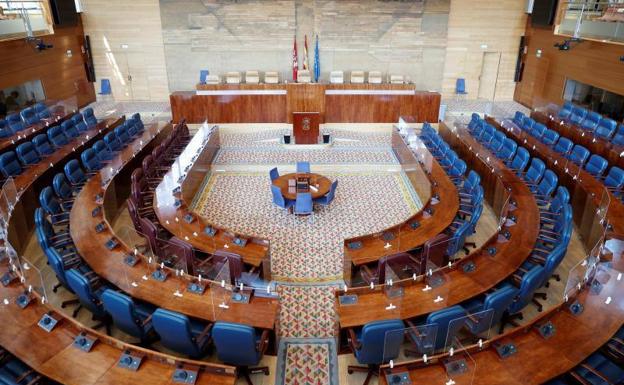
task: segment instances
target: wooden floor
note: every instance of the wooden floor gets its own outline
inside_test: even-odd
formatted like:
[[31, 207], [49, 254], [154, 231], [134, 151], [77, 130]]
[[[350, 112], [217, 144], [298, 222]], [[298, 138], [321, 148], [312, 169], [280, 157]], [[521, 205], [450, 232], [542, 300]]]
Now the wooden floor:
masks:
[[[561, 282], [552, 281], [550, 286], [546, 291], [548, 295], [548, 300], [542, 302], [545, 309], [560, 303], [563, 298], [563, 293], [570, 269], [583, 259], [587, 253], [576, 231], [574, 230], [566, 257], [555, 272], [561, 274]], [[75, 297], [61, 287], [56, 294], [52, 292], [52, 288], [57, 281], [51, 268], [47, 266], [45, 258], [38, 244], [35, 235], [30, 241], [25, 251], [25, 258], [27, 259], [41, 270], [44, 286], [50, 303], [59, 309], [62, 301], [74, 298]], [[495, 233], [498, 226], [498, 218], [489, 206], [485, 205], [482, 216], [478, 222], [476, 234], [468, 239], [475, 242], [479, 246], [484, 243], [490, 235]], [[347, 371], [347, 365], [358, 365], [352, 354], [343, 354], [338, 357], [339, 375], [340, 384], [358, 385], [364, 382], [364, 374], [356, 373], [349, 375]], [[269, 366], [271, 374], [267, 377], [261, 374], [252, 376], [255, 385], [264, 385], [275, 384], [275, 373], [277, 360], [276, 356], [265, 356], [261, 364]], [[127, 229], [131, 229], [132, 225], [125, 206], [120, 212], [113, 225], [116, 232], [121, 235]], [[96, 324], [91, 318], [90, 313], [84, 309], [79, 312], [76, 318], [85, 325], [92, 326]], [[523, 312], [525, 316], [523, 322], [528, 322], [539, 313], [534, 305], [529, 305]], [[112, 336], [121, 340], [132, 343], [137, 341], [117, 329], [112, 327]], [[152, 346], [153, 349], [175, 355], [175, 353], [164, 348], [158, 342]], [[74, 306], [70, 306], [62, 311], [71, 316]], [[207, 361], [217, 361], [215, 354], [204, 359]], [[371, 385], [377, 384], [377, 379], [372, 380]], [[240, 381], [236, 384], [245, 384]]]

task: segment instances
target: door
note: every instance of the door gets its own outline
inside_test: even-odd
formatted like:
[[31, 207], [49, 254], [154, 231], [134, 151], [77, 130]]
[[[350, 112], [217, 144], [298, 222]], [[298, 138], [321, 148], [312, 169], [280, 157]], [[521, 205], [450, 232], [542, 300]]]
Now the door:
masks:
[[112, 88], [114, 97], [116, 101], [150, 101], [149, 85], [143, 53], [139, 52], [135, 52], [124, 50], [120, 51], [113, 51], [111, 54], [112, 65], [114, 74], [112, 81]]
[[479, 88], [478, 97], [479, 99], [494, 100], [498, 76], [501, 53], [499, 52], [484, 52], [483, 56], [481, 73], [479, 79]]

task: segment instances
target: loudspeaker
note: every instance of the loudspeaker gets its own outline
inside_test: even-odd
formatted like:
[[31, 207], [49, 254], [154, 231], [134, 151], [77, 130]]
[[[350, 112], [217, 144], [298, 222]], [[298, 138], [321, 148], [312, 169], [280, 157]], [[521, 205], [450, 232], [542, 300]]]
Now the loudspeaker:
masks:
[[328, 134], [324, 134], [322, 135], [323, 137], [323, 144], [328, 144], [330, 141], [330, 135]]
[[66, 26], [72, 26], [77, 25], [78, 20], [78, 16], [75, 4], [75, 0], [50, 0], [50, 6], [54, 22], [55, 25]]
[[519, 48], [516, 65], [514, 79], [515, 82], [519, 82], [522, 80], [522, 76], [524, 67], [523, 62], [523, 58], [525, 47], [526, 41], [526, 37], [521, 35]]
[[84, 40], [84, 61], [85, 69], [88, 81], [92, 83], [96, 81], [96, 77], [95, 74], [92, 54], [90, 42], [90, 37], [87, 35], [85, 35]]
[[284, 135], [284, 144], [290, 144], [291, 142], [291, 136], [289, 135]]

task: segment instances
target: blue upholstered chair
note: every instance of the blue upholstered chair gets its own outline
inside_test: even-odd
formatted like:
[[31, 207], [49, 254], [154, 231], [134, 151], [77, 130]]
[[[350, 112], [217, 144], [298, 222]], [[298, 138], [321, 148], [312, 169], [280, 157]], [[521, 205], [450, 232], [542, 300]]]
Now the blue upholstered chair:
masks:
[[19, 161], [16, 154], [12, 151], [8, 151], [0, 155], [0, 170], [5, 178], [13, 177], [18, 175], [22, 173], [22, 166]]
[[54, 149], [49, 141], [47, 136], [44, 134], [39, 134], [33, 138], [32, 142], [34, 145], [37, 152], [41, 157], [45, 157], [54, 153]]
[[111, 95], [112, 93], [111, 84], [109, 79], [103, 78], [100, 83], [100, 90], [99, 94], [102, 95]]
[[574, 145], [572, 141], [565, 137], [560, 137], [554, 147], [554, 151], [564, 156], [566, 156], [571, 152]]
[[98, 140], [92, 147], [92, 148], [96, 153], [100, 162], [106, 162], [111, 160], [115, 156], [114, 155], [110, 150], [103, 140]]
[[[587, 112], [587, 114], [584, 119], [580, 122], [580, 127], [585, 130], [592, 131], [594, 131], [598, 125], [602, 117], [599, 113], [595, 112], [591, 111], [593, 112]], [[578, 116], [578, 112], [574, 111], [572, 112]]]
[[6, 117], [6, 121], [9, 127], [13, 133], [17, 133], [27, 128], [27, 127], [22, 120], [19, 114], [17, 113], [12, 113], [14, 114], [10, 114]]
[[77, 256], [71, 236], [67, 230], [57, 230], [47, 218], [43, 208], [40, 207], [35, 210], [35, 228], [38, 241], [43, 251], [47, 248], [52, 248], [56, 250], [61, 254], [63, 258], [72, 258]]
[[190, 319], [186, 315], [164, 309], [159, 308], [152, 314], [152, 323], [155, 331], [160, 337], [160, 341], [164, 347], [196, 359], [200, 358], [206, 354], [210, 348], [211, 332], [213, 324], [206, 324]]
[[200, 81], [199, 79], [200, 84], [206, 84], [206, 80], [209, 74], [209, 70], [200, 70]]
[[[483, 323], [475, 325], [478, 328], [471, 328], [471, 332], [475, 335], [486, 331], [478, 326], [486, 327], [500, 323], [506, 311], [514, 300], [518, 293], [518, 288], [510, 284], [505, 284], [505, 285], [486, 295], [482, 298], [477, 298], [469, 301], [463, 305], [467, 312], [471, 314], [482, 312], [490, 311], [492, 312], [490, 324]], [[502, 327], [498, 332], [502, 334]]]
[[577, 380], [573, 383], [578, 383], [594, 385], [599, 385], [620, 384], [624, 383], [624, 370], [619, 362], [611, 359], [602, 350], [594, 353], [581, 364], [571, 371], [571, 376]]
[[498, 158], [504, 162], [508, 162], [512, 160], [517, 150], [517, 145], [515, 141], [509, 138], [505, 138], [503, 145], [499, 151], [495, 154]]
[[348, 366], [348, 373], [359, 372], [364, 372], [368, 374], [364, 383], [368, 384], [373, 375], [377, 375], [379, 370], [379, 366], [397, 358], [400, 352], [400, 348], [403, 342], [405, 326], [400, 319], [391, 319], [389, 320], [376, 321], [368, 323], [358, 330], [348, 329], [349, 339], [350, 346], [359, 364], [367, 366]]
[[53, 177], [53, 181], [52, 185], [55, 193], [58, 198], [61, 202], [72, 202], [74, 199], [74, 194], [76, 190], [71, 187], [63, 173], [58, 173]]
[[563, 119], [567, 119], [570, 115], [572, 111], [573, 105], [570, 101], [565, 101], [563, 106], [559, 109], [558, 114], [558, 118]]
[[617, 127], [617, 123], [613, 120], [608, 118], [602, 118], [598, 124], [594, 132], [595, 136], [604, 140], [610, 141], [615, 133]]
[[[141, 119], [140, 113], [134, 113], [131, 118], [137, 126], [140, 133], [142, 133], [144, 130], [144, 125]], [[187, 131], [189, 130], [187, 129], [186, 129]]]
[[510, 305], [502, 320], [501, 330], [503, 330], [507, 323], [512, 323], [515, 318], [522, 319], [522, 311], [533, 299], [533, 295], [542, 283], [545, 275], [544, 268], [539, 265], [535, 265], [522, 276], [520, 281], [518, 294], [515, 299]]
[[32, 165], [37, 163], [41, 160], [39, 155], [33, 143], [31, 142], [25, 142], [16, 147], [16, 154], [20, 162], [24, 165]]
[[458, 78], [456, 81], [456, 86], [455, 93], [458, 95], [463, 95], [467, 94], [466, 87], [466, 83], [464, 78]]
[[69, 119], [72, 123], [73, 126], [75, 126], [80, 123], [85, 121], [84, 120], [83, 117], [81, 113], [76, 113]]
[[278, 167], [275, 167], [271, 169], [269, 173], [271, 181], [273, 181], [279, 178], [279, 172], [277, 168]]
[[5, 119], [0, 119], [0, 138], [7, 138], [13, 135], [13, 131], [10, 128], [8, 124]]
[[65, 275], [66, 275], [67, 282], [72, 291], [77, 295], [81, 305], [92, 313], [93, 319], [101, 322], [97, 325], [93, 327], [97, 329], [102, 326], [106, 326], [107, 334], [110, 334], [110, 319], [105, 311], [101, 301], [101, 295], [105, 288], [99, 284], [99, 278], [93, 274], [84, 274], [74, 268], [67, 271]]
[[534, 125], [538, 123], [533, 119], [530, 117], [525, 117], [525, 118], [523, 121], [521, 128], [525, 131], [529, 133], [530, 133], [533, 128]]
[[115, 153], [120, 151], [124, 148], [122, 144], [114, 132], [108, 132], [104, 137], [104, 142], [107, 146], [111, 152]]
[[88, 107], [89, 108], [85, 108], [82, 112], [83, 118], [88, 127], [91, 128], [95, 127], [97, 124], [97, 120], [94, 114], [94, 112], [92, 108]]
[[300, 215], [307, 215], [313, 213], [313, 202], [311, 193], [297, 193], [294, 208], [294, 213]]
[[296, 172], [299, 173], [309, 173], [311, 172], [310, 163], [308, 162], [297, 162], [296, 165]]
[[616, 166], [610, 167], [610, 169], [603, 182], [605, 186], [617, 196], [621, 196], [621, 191], [624, 184], [624, 170]]
[[[66, 272], [70, 267], [77, 266], [80, 262], [80, 258], [78, 257], [69, 258], [61, 255], [58, 250], [52, 247], [47, 247], [43, 250], [48, 263], [54, 272], [58, 282], [57, 284], [53, 286], [53, 292], [56, 293], [58, 288], [62, 287], [71, 293], [74, 294], [67, 281]], [[80, 305], [73, 311], [73, 317], [76, 317], [82, 307], [79, 303], [79, 299], [72, 299], [61, 302], [61, 307], [64, 308], [69, 305], [76, 304]]]
[[545, 125], [540, 123], [535, 123], [531, 129], [530, 134], [534, 137], [538, 139], [541, 139], [547, 129]]
[[616, 133], [611, 141], [612, 144], [616, 146], [624, 146], [624, 124], [620, 124], [620, 125]]
[[89, 173], [96, 173], [104, 166], [100, 162], [95, 151], [90, 148], [82, 152], [81, 155], [82, 164]]
[[45, 188], [40, 191], [39, 199], [41, 206], [50, 217], [51, 220], [54, 225], [63, 225], [68, 224], [69, 220], [69, 214], [70, 206], [60, 201], [55, 195], [52, 188], [50, 186], [46, 186]]
[[319, 204], [323, 206], [327, 206], [334, 200], [336, 188], [337, 188], [338, 182], [336, 179], [331, 185], [329, 191], [325, 196], [314, 199], [313, 198], [313, 203]]
[[124, 124], [117, 126], [114, 130], [116, 136], [124, 147], [130, 143], [132, 139], [130, 134], [128, 133], [127, 126]]
[[66, 163], [64, 167], [64, 172], [70, 184], [75, 188], [80, 187], [85, 184], [87, 180], [87, 176], [81, 168], [77, 160], [73, 159]]
[[39, 119], [33, 107], [27, 107], [20, 111], [20, 116], [26, 127], [31, 126], [39, 122]]
[[272, 184], [271, 186], [271, 190], [273, 198], [273, 203], [277, 205], [278, 207], [289, 210], [290, 209], [294, 206], [295, 202], [291, 200], [287, 199], [285, 199], [279, 187]]
[[542, 143], [543, 143], [549, 146], [553, 146], [559, 140], [560, 136], [555, 130], [546, 129], [541, 139]]
[[549, 199], [551, 195], [557, 187], [558, 182], [558, 178], [556, 174], [551, 170], [547, 169], [544, 174], [538, 185], [534, 185], [529, 188], [539, 199], [544, 200], [544, 201]]
[[[433, 327], [434, 325], [437, 330], [435, 339], [433, 342], [433, 351], [438, 352], [446, 348], [447, 342], [447, 336], [449, 328], [449, 324], [453, 321], [465, 317], [467, 314], [466, 310], [460, 305], [456, 305], [430, 313], [423, 325], [427, 325], [429, 327]], [[426, 351], [430, 349], [419, 347], [419, 350]], [[414, 325], [408, 322], [408, 326], [412, 327]]]
[[608, 161], [602, 157], [596, 154], [592, 154], [585, 166], [585, 170], [595, 177], [600, 178], [606, 169], [608, 165]]
[[581, 167], [583, 167], [583, 166], [587, 160], [590, 154], [590, 153], [586, 148], [582, 146], [577, 144], [573, 148], [571, 153], [569, 154], [568, 159], [569, 159], [576, 164]]
[[42, 102], [39, 102], [34, 105], [35, 114], [36, 113], [39, 120], [51, 118], [51, 114], [47, 106]]
[[526, 116], [525, 114], [519, 111], [516, 111], [513, 118], [513, 121], [516, 126], [521, 127], [524, 119]]
[[579, 107], [576, 106], [572, 108], [572, 111], [569, 117], [570, 124], [571, 123], [575, 125], [580, 125], [586, 117], [588, 113], [586, 109]]
[[61, 126], [53, 126], [47, 130], [47, 135], [51, 143], [57, 148], [63, 147], [69, 143], [67, 136], [64, 133]]
[[255, 329], [251, 326], [227, 322], [216, 322], [213, 327], [212, 332], [212, 338], [217, 351], [217, 356], [220, 361], [226, 364], [237, 366], [237, 376], [244, 378], [249, 385], [253, 385], [249, 376], [250, 374], [259, 373], [269, 374], [269, 367], [255, 367], [260, 361], [269, 343], [269, 334], [267, 330], [263, 331], [262, 334], [258, 334]]
[[521, 175], [526, 167], [530, 159], [530, 155], [528, 151], [523, 147], [518, 147], [515, 155], [511, 162], [505, 162], [508, 167], [519, 175]]
[[136, 304], [132, 298], [126, 295], [110, 289], [107, 289], [102, 292], [101, 298], [104, 309], [111, 317], [114, 325], [125, 333], [140, 339], [141, 343], [145, 343], [155, 336], [151, 320], [151, 316], [155, 309], [147, 305], [141, 304]]
[[70, 119], [61, 123], [61, 128], [66, 137], [71, 140], [72, 139], [77, 137], [81, 135], [80, 134], [76, 128], [72, 120]]
[[537, 185], [541, 180], [544, 174], [546, 167], [544, 163], [540, 158], [534, 157], [531, 162], [526, 172], [523, 177], [524, 181], [529, 185]]
[[80, 121], [74, 126], [78, 132], [82, 134], [83, 133], [87, 132], [89, 129], [88, 125], [83, 121]]

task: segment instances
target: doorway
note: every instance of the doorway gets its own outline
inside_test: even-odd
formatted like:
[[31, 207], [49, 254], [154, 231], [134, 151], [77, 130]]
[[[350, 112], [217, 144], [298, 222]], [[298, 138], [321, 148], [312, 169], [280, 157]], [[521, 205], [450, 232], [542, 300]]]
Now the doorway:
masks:
[[112, 52], [114, 60], [113, 68], [115, 73], [112, 81], [114, 82], [112, 89], [115, 100], [120, 101], [150, 101], [149, 83], [147, 76], [147, 72], [144, 59], [144, 55], [140, 52], [124, 51], [116, 51]]
[[484, 52], [483, 55], [481, 73], [479, 77], [479, 86], [478, 97], [479, 99], [494, 100], [495, 96], [498, 77], [501, 54], [500, 52]]

